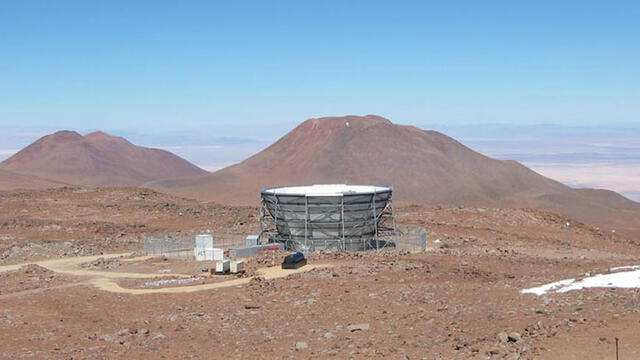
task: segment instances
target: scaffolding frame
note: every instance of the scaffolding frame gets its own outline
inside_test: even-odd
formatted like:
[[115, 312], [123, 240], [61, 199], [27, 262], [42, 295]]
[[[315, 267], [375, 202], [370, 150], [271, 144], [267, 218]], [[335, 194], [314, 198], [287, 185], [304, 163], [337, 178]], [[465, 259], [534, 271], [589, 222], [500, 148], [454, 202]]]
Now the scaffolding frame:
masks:
[[[392, 198], [392, 192], [391, 188], [383, 193], [357, 194], [339, 196], [340, 202], [333, 202], [329, 201], [325, 204], [321, 201], [310, 202], [309, 199], [319, 199], [313, 196], [304, 196], [304, 201], [300, 200], [301, 196], [297, 196], [299, 203], [281, 203], [281, 196], [290, 199], [295, 196], [280, 195], [274, 194], [268, 199], [263, 195], [259, 212], [260, 226], [259, 242], [277, 242], [284, 243], [287, 249], [299, 251], [315, 251], [325, 249], [333, 249], [345, 251], [379, 250], [389, 247], [394, 247], [393, 237], [398, 234], [396, 226], [396, 221]], [[356, 197], [360, 198], [370, 196], [366, 203], [362, 201], [345, 203], [345, 198]], [[301, 236], [292, 235], [289, 226], [304, 230]], [[289, 215], [293, 212], [304, 214], [302, 219], [298, 218], [293, 219]], [[359, 218], [353, 219], [353, 214], [370, 213], [366, 218]], [[323, 198], [337, 199], [339, 197], [335, 196]], [[327, 212], [317, 211], [325, 207]], [[373, 227], [373, 232], [369, 231], [369, 227]], [[351, 214], [352, 220], [348, 221]]]

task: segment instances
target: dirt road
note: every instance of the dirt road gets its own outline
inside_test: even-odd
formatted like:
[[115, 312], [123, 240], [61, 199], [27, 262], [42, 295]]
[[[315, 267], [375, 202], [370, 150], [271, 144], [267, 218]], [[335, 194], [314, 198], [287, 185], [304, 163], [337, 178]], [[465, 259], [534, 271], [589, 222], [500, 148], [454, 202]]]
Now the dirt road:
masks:
[[[89, 281], [81, 283], [90, 284], [104, 291], [137, 295], [163, 293], [187, 293], [243, 285], [249, 283], [253, 277], [241, 278], [220, 282], [187, 286], [165, 288], [143, 289], [124, 288], [114, 280], [121, 279], [139, 279], [165, 277], [177, 277], [188, 278], [192, 275], [171, 273], [166, 274], [103, 271], [83, 269], [81, 265], [101, 258], [108, 259], [129, 257], [132, 253], [119, 253], [94, 256], [86, 256], [31, 262], [19, 264], [0, 266], [0, 272], [15, 271], [26, 265], [33, 264], [41, 266], [57, 273], [74, 276], [88, 277]], [[327, 264], [312, 264], [296, 270], [285, 270], [278, 267], [270, 267], [262, 268], [257, 271], [258, 276], [268, 279], [274, 279], [319, 268], [331, 266]], [[121, 259], [125, 262], [134, 262], [148, 260], [147, 256]]]

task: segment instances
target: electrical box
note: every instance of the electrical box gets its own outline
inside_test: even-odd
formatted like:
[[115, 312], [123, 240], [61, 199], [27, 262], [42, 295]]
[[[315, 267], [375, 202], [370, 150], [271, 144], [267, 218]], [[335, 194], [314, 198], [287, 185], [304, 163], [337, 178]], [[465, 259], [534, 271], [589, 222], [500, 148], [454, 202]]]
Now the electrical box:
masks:
[[205, 261], [209, 260], [209, 261], [213, 260], [213, 254], [214, 256], [213, 247], [213, 236], [209, 234], [202, 234], [196, 236], [195, 241], [194, 255], [195, 255], [197, 261]]
[[219, 274], [223, 274], [229, 272], [230, 268], [230, 261], [228, 260], [223, 260], [221, 261], [217, 261], [216, 264], [215, 268], [215, 272]]
[[237, 273], [241, 273], [245, 271], [245, 262], [243, 261], [231, 261], [230, 266], [230, 272], [235, 274]]
[[258, 245], [258, 243], [259, 235], [250, 235], [246, 237], [245, 244], [246, 247], [249, 247]]
[[213, 248], [212, 251], [212, 255], [211, 259], [214, 261], [223, 261], [224, 259], [224, 250], [221, 248]]

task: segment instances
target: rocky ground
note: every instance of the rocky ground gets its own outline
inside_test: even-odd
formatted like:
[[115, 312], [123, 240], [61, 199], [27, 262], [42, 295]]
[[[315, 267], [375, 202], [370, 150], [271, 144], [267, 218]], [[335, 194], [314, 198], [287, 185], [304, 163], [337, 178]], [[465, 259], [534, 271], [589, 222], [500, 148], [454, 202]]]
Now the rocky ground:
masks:
[[196, 234], [215, 229], [216, 238], [227, 239], [257, 233], [259, 226], [257, 219], [258, 209], [250, 207], [231, 207], [213, 204], [202, 204], [195, 201], [171, 196], [144, 189], [130, 188], [107, 188], [95, 189], [73, 188], [62, 188], [49, 190], [16, 192], [0, 192], [0, 262], [7, 263], [54, 257], [89, 255], [130, 250], [141, 250], [141, 236], [159, 234], [176, 236]]
[[[615, 342], [618, 337], [620, 359], [640, 358], [637, 329], [640, 324], [640, 291], [635, 289], [590, 289], [539, 296], [519, 293], [523, 289], [588, 273], [604, 273], [611, 267], [640, 264], [637, 240], [572, 221], [567, 234], [561, 226], [568, 220], [550, 213], [524, 210], [403, 206], [396, 209], [401, 227], [426, 227], [429, 232], [429, 251], [419, 254], [396, 249], [364, 253], [319, 253], [311, 255], [309, 263], [333, 265], [277, 279], [252, 278], [249, 284], [189, 293], [129, 295], [99, 290], [79, 277], [57, 273], [37, 265], [21, 266], [0, 274], [0, 332], [4, 335], [0, 347], [0, 358], [106, 359], [115, 358], [208, 358], [257, 359], [291, 358], [490, 359], [615, 359]], [[67, 189], [0, 193], [0, 265], [19, 264], [41, 259], [141, 250], [140, 237], [156, 233], [188, 233], [212, 229], [217, 237], [256, 233], [258, 208], [233, 208], [195, 202], [141, 189]], [[125, 259], [97, 259], [83, 265], [83, 269], [105, 271], [139, 271], [199, 274], [201, 264], [173, 260], [151, 259], [132, 264]], [[255, 275], [256, 268], [273, 265], [266, 255], [248, 263], [249, 276]], [[121, 280], [142, 287], [147, 280]]]

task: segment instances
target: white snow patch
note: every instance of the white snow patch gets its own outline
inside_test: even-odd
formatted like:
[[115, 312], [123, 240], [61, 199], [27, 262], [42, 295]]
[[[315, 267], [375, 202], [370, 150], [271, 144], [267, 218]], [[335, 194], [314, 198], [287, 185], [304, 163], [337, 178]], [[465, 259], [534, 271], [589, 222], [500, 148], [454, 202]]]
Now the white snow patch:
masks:
[[628, 270], [633, 270], [640, 269], [640, 265], [630, 265], [632, 266], [627, 266], [615, 267], [610, 269], [611, 271]]
[[619, 270], [628, 269], [633, 270], [606, 274], [600, 274], [585, 278], [580, 280], [570, 279], [563, 280], [537, 287], [521, 290], [521, 293], [525, 294], [529, 293], [531, 294], [542, 295], [553, 292], [558, 293], [564, 293], [575, 290], [580, 290], [586, 288], [640, 288], [640, 266], [624, 266], [622, 267], [613, 268], [610, 270]]
[[143, 285], [146, 287], [155, 287], [171, 285], [181, 285], [191, 283], [202, 280], [204, 279], [200, 277], [191, 277], [193, 278], [179, 279], [171, 279], [154, 281], [150, 282], [147, 282]]
[[527, 289], [522, 290], [521, 293], [525, 294], [526, 293], [530, 293], [538, 295], [542, 295], [550, 291], [554, 291], [560, 289], [565, 286], [572, 284], [576, 280], [572, 279], [567, 279], [537, 287], [533, 288]]

